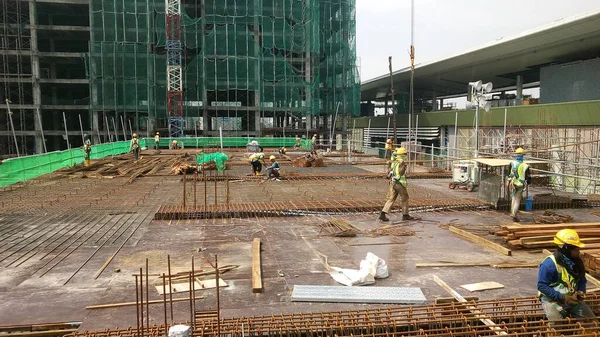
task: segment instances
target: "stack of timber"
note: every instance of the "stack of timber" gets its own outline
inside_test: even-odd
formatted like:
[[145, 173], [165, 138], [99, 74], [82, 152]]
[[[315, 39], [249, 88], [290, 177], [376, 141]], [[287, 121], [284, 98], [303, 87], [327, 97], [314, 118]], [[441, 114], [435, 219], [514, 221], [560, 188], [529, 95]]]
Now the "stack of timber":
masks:
[[551, 250], [557, 246], [553, 241], [554, 236], [559, 230], [569, 228], [577, 231], [581, 241], [586, 245], [581, 250], [581, 256], [589, 273], [595, 276], [600, 275], [600, 222], [594, 222], [590, 223], [574, 223], [521, 225], [517, 224], [499, 226], [501, 228], [495, 232], [496, 235], [503, 236], [511, 248], [540, 249], [546, 248]]

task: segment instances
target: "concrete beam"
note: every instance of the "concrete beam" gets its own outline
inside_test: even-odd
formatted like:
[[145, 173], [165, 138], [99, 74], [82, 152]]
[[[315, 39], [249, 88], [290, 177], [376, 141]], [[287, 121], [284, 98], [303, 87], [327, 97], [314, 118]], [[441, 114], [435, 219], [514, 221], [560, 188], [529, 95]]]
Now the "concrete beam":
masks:
[[[89, 105], [41, 105], [41, 110], [89, 110]], [[23, 104], [11, 104], [11, 110], [25, 109], [26, 110], [32, 110], [36, 108], [35, 105], [27, 104], [21, 105]], [[0, 104], [0, 109], [7, 109], [7, 104]]]
[[[15, 136], [39, 136], [40, 134], [36, 131], [23, 131], [15, 130]], [[44, 130], [44, 136], [64, 136], [65, 134], [64, 130], [60, 131], [61, 130]], [[68, 136], [77, 136], [81, 137], [81, 133], [80, 129], [75, 131], [68, 131]], [[0, 131], [0, 136], [12, 136], [12, 131]], [[84, 131], [84, 135], [86, 133], [92, 136], [92, 131]]]
[[90, 0], [27, 0], [25, 1], [40, 3], [47, 3], [66, 4], [73, 4], [84, 5], [88, 5], [90, 4]]
[[[57, 25], [38, 25], [37, 28], [39, 30], [44, 30], [65, 31], [80, 31], [89, 32], [91, 27], [87, 26], [77, 26]], [[28, 25], [26, 25], [26, 28], [29, 28]]]
[[[38, 52], [38, 57], [47, 57], [68, 58], [82, 58], [88, 53], [74, 52]], [[28, 56], [32, 54], [30, 50], [0, 50], [0, 55]]]
[[[39, 79], [39, 83], [43, 83], [64, 84], [89, 84], [89, 80], [87, 79]], [[5, 82], [12, 83], [29, 83], [33, 82], [33, 78], [31, 77], [23, 77], [19, 78], [10, 78], [2, 80]]]

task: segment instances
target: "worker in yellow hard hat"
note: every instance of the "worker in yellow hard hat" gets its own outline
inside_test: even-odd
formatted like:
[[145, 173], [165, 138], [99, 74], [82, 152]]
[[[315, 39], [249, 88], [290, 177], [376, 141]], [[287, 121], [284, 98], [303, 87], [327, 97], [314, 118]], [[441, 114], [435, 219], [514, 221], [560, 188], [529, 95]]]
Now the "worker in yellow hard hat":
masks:
[[92, 149], [90, 137], [88, 134], [85, 134], [83, 138], [84, 140], [83, 148], [84, 152], [84, 166], [89, 166], [91, 162], [91, 153]]
[[402, 220], [413, 220], [414, 218], [409, 215], [409, 197], [407, 189], [406, 171], [407, 165], [407, 160], [406, 156], [407, 152], [405, 148], [401, 147], [396, 150], [396, 160], [392, 163], [390, 171], [388, 175], [392, 179], [392, 183], [388, 192], [388, 198], [379, 216], [379, 220], [386, 222], [390, 220], [385, 215], [390, 213], [391, 209], [399, 194], [400, 195], [402, 208]]
[[529, 166], [528, 164], [524, 163], [524, 156], [525, 150], [520, 147], [515, 150], [515, 160], [510, 163], [510, 169], [507, 180], [512, 199], [511, 204], [511, 217], [514, 222], [518, 222], [520, 221], [517, 215], [523, 196], [523, 192], [526, 188], [527, 185], [531, 183], [531, 178]]
[[135, 162], [137, 162], [139, 160], [139, 156], [141, 148], [139, 140], [136, 133], [132, 133], [132, 138], [130, 142], [130, 152], [133, 152]]
[[311, 140], [311, 151], [315, 151], [316, 149], [316, 142], [318, 135], [316, 134], [314, 134]]
[[252, 173], [259, 176], [262, 170], [262, 165], [264, 161], [264, 154], [260, 152], [256, 152], [249, 156], [250, 164], [251, 162]]
[[578, 233], [572, 229], [562, 229], [556, 233], [553, 242], [558, 245], [557, 250], [540, 264], [537, 283], [538, 295], [542, 303], [542, 307], [549, 321], [550, 327], [555, 322], [567, 317], [576, 318], [586, 317], [597, 321], [593, 312], [584, 301], [585, 297], [587, 280], [585, 267], [580, 255], [580, 249], [586, 245], [580, 241]]
[[301, 148], [301, 138], [297, 137], [296, 138], [296, 144], [294, 145], [294, 149], [299, 148]]
[[280, 175], [279, 170], [280, 172], [280, 166], [276, 159], [277, 158], [273, 155], [272, 154], [269, 158], [271, 163], [271, 165], [266, 168], [267, 179], [269, 179], [279, 181]]
[[391, 157], [393, 149], [393, 140], [390, 138], [386, 140], [385, 147], [385, 159], [387, 160], [391, 160]]
[[288, 150], [284, 147], [281, 147], [278, 149], [278, 153], [282, 155], [285, 155], [287, 151]]
[[159, 148], [160, 137], [160, 133], [158, 132], [157, 131], [154, 138], [155, 142], [155, 149], [158, 150]]

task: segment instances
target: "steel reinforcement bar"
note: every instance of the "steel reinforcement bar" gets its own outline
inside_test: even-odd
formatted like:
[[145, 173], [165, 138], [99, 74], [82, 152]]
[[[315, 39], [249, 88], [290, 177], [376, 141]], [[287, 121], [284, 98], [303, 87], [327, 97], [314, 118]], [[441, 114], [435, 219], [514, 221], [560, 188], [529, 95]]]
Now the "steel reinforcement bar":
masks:
[[[325, 201], [298, 201], [276, 202], [246, 203], [223, 204], [192, 207], [174, 206], [161, 206], [155, 215], [154, 220], [167, 220], [198, 219], [236, 217], [236, 218], [261, 217], [299, 216], [317, 213], [326, 213], [330, 214], [372, 212], [381, 210], [383, 203], [377, 200], [327, 200]], [[411, 211], [464, 210], [486, 209], [492, 206], [478, 200], [466, 198], [451, 200], [441, 199], [420, 200], [413, 201], [410, 207]]]
[[[388, 179], [384, 173], [332, 173], [310, 174], [298, 174], [293, 172], [290, 172], [282, 174], [282, 180], [328, 180], [351, 179]], [[257, 181], [265, 179], [265, 176], [247, 175], [209, 175], [203, 176], [199, 174], [197, 178], [193, 175], [187, 175], [186, 180], [210, 181], [241, 180], [246, 180]], [[432, 173], [424, 172], [408, 173], [406, 178], [413, 179], [442, 179], [451, 178], [451, 173], [441, 172]]]

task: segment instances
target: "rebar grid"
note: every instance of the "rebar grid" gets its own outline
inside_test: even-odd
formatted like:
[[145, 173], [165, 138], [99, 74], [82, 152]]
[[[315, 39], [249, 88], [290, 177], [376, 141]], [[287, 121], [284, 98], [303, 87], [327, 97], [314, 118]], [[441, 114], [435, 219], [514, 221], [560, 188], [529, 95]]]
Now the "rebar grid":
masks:
[[[566, 319], [555, 323], [549, 327], [538, 299], [533, 297], [474, 302], [454, 303], [422, 306], [398, 307], [349, 311], [300, 313], [264, 316], [229, 318], [219, 320], [213, 315], [207, 315], [203, 312], [196, 312], [193, 336], [212, 337], [216, 336], [239, 337], [304, 337], [309, 336], [320, 337], [367, 336], [372, 337], [419, 336], [490, 336], [500, 334], [507, 336], [559, 336], [565, 334], [577, 336], [594, 336], [600, 334], [600, 325], [596, 322], [590, 322], [583, 319]], [[83, 331], [72, 334], [68, 337], [136, 337], [140, 334], [134, 328], [118, 329], [113, 330], [93, 331]], [[168, 328], [164, 325], [156, 325], [145, 329], [144, 334], [149, 337], [161, 337]], [[585, 301], [593, 308], [600, 306], [600, 296], [590, 293]], [[485, 325], [480, 322], [481, 317], [493, 322]], [[473, 314], [474, 308], [480, 312]]]

